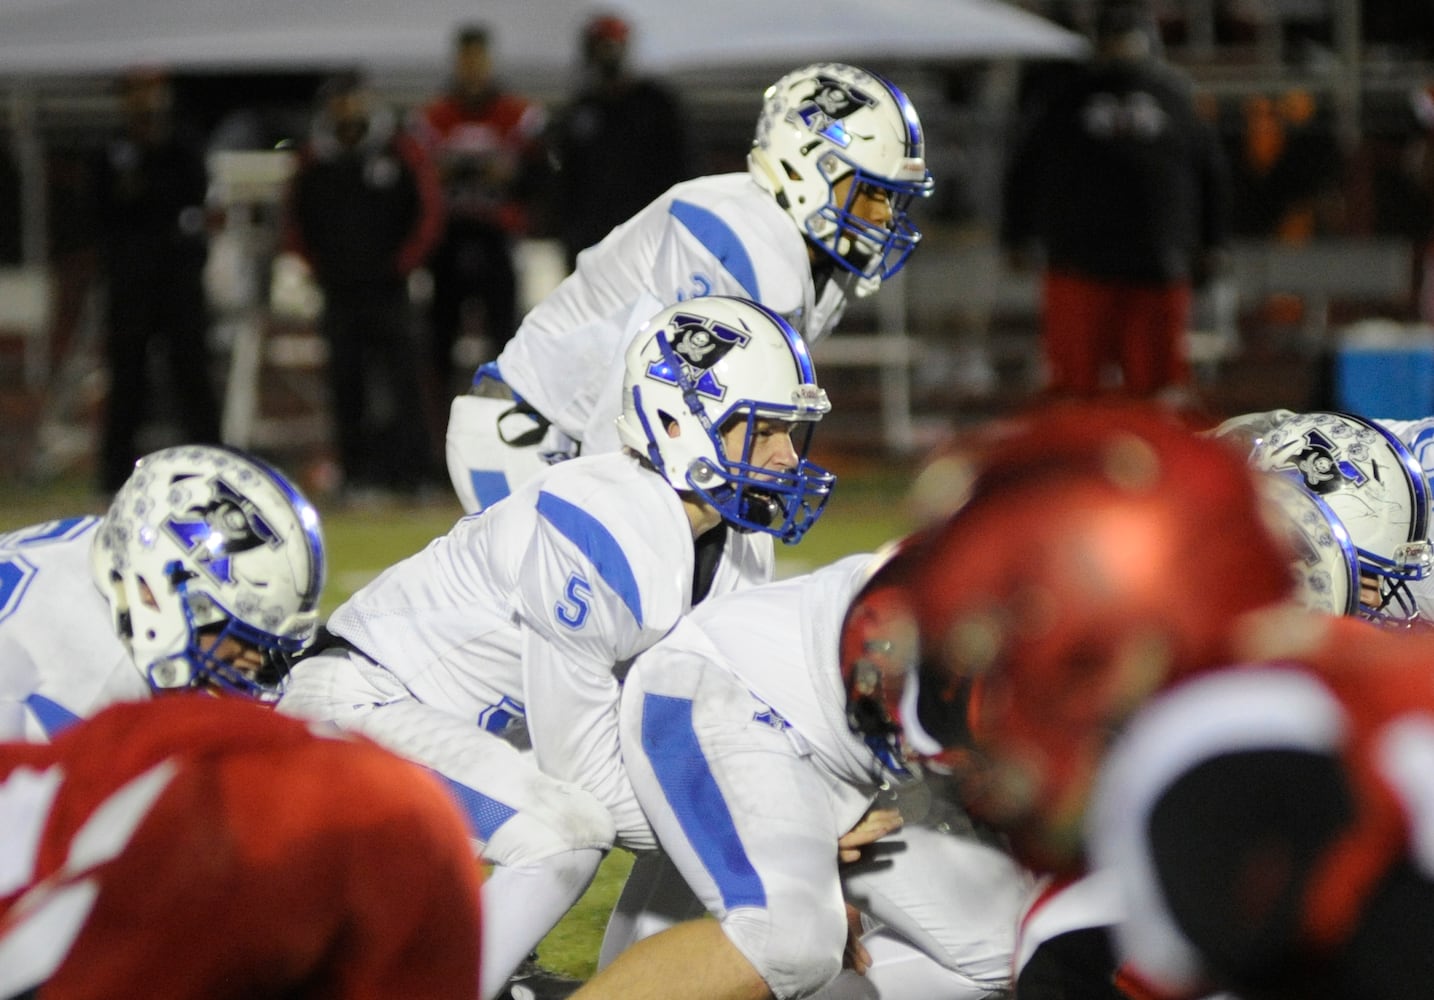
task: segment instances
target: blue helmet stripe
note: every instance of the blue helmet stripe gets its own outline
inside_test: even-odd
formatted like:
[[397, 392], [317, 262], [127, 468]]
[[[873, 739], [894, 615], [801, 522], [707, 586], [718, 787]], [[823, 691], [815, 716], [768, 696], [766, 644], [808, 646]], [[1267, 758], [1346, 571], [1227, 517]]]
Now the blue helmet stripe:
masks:
[[798, 383], [803, 384], [816, 384], [815, 370], [807, 344], [803, 338], [787, 320], [770, 308], [757, 302], [750, 303], [763, 312], [774, 324], [783, 335], [797, 365]]
[[899, 108], [907, 129], [907, 152], [910, 157], [924, 157], [924, 133], [914, 107], [903, 91], [890, 81], [878, 75], [877, 79], [884, 85]]
[[322, 593], [326, 577], [325, 549], [322, 538], [319, 515], [316, 510], [285, 475], [260, 458], [232, 448], [228, 448], [231, 452], [255, 465], [268, 474], [271, 480], [297, 514], [299, 522], [304, 528], [306, 542], [310, 555], [310, 576], [302, 595], [302, 606], [308, 608], [317, 604]]
[[1355, 417], [1359, 422], [1372, 428], [1385, 438], [1398, 458], [1409, 480], [1413, 496], [1411, 513], [1413, 517], [1409, 537], [1411, 541], [1424, 540], [1428, 535], [1429, 496], [1424, 470], [1409, 447], [1395, 434], [1380, 424], [1363, 418]]
[[673, 200], [668, 212], [687, 228], [707, 250], [720, 260], [725, 268], [738, 282], [749, 297], [760, 300], [760, 287], [755, 269], [742, 241], [726, 222], [709, 210], [688, 202]]
[[621, 546], [602, 523], [585, 510], [543, 490], [539, 495], [537, 506], [538, 514], [550, 523], [565, 537], [575, 544], [596, 569], [600, 577], [620, 598], [641, 627], [643, 623], [641, 596], [634, 574]]

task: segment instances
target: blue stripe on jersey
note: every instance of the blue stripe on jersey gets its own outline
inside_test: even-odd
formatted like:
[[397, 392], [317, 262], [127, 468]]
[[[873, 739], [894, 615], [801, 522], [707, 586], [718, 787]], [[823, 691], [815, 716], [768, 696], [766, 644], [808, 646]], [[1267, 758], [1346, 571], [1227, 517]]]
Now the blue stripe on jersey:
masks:
[[685, 226], [709, 252], [719, 259], [741, 286], [749, 298], [760, 301], [759, 283], [755, 269], [742, 241], [726, 222], [709, 210], [681, 200], [673, 200], [668, 212]]
[[579, 548], [596, 569], [600, 577], [620, 598], [634, 617], [639, 627], [644, 625], [641, 603], [641, 595], [633, 572], [620, 545], [603, 524], [585, 510], [543, 490], [539, 495], [537, 506], [538, 513]]
[[470, 471], [470, 481], [481, 508], [485, 510], [509, 495], [510, 490], [506, 476], [503, 472], [474, 469]]
[[25, 703], [50, 738], [54, 738], [58, 734], [80, 720], [80, 717], [63, 706], [44, 696], [32, 693], [25, 699]]
[[87, 515], [67, 518], [55, 521], [39, 526], [39, 530], [29, 529], [34, 534], [28, 534], [20, 541], [27, 543], [49, 541], [77, 537], [94, 524], [98, 523], [99, 517]]
[[509, 819], [516, 814], [517, 810], [451, 778], [437, 771], [430, 771], [439, 777], [460, 806], [474, 836], [486, 842]]
[[745, 906], [765, 907], [767, 902], [763, 883], [747, 856], [728, 807], [705, 758], [692, 725], [692, 700], [646, 693], [642, 707], [642, 744], [666, 799], [702, 863], [718, 887], [727, 910]]

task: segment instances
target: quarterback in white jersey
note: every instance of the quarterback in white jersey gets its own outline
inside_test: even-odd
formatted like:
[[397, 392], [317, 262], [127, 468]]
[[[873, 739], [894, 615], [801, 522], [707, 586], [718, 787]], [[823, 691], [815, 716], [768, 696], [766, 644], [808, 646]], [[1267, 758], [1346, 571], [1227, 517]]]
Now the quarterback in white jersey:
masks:
[[745, 300], [712, 296], [658, 313], [628, 351], [620, 427], [626, 451], [572, 460], [547, 469], [492, 508], [460, 520], [448, 534], [382, 574], [334, 612], [327, 625], [338, 643], [296, 665], [279, 709], [355, 729], [442, 774], [464, 804], [483, 858], [497, 866], [482, 890], [486, 906], [503, 917], [485, 924], [482, 996], [489, 999], [587, 887], [605, 851], [616, 842], [636, 848], [652, 847], [651, 833], [628, 784], [618, 749], [617, 714], [622, 670], [703, 597], [766, 581], [772, 574], [770, 534], [794, 543], [815, 520], [829, 493], [833, 477], [805, 459], [807, 433], [829, 408], [799, 335], [776, 314]]
[[115, 702], [144, 699], [160, 691], [194, 687], [272, 698], [292, 656], [313, 638], [324, 575], [324, 554], [317, 513], [281, 473], [250, 457], [222, 447], [186, 446], [159, 451], [141, 459], [104, 516], [69, 517], [0, 535], [0, 739], [39, 741]]
[[451, 480], [467, 513], [487, 507], [552, 461], [619, 448], [616, 430], [624, 353], [638, 326], [662, 307], [711, 295], [739, 296], [761, 303], [786, 318], [810, 345], [832, 330], [845, 308], [847, 287], [866, 295], [900, 268], [921, 237], [908, 215], [909, 204], [932, 190], [919, 120], [907, 97], [891, 83], [855, 67], [826, 62], [791, 72], [768, 90], [746, 172], [704, 177], [678, 184], [577, 258], [576, 270], [528, 314], [497, 360], [478, 369], [471, 392], [454, 400], [447, 433], [447, 459]]
[[[856, 732], [841, 665], [845, 618], [880, 559], [860, 554], [804, 576], [725, 596], [693, 610], [668, 637], [637, 659], [627, 679], [621, 713], [622, 745], [629, 776], [661, 845], [717, 922], [683, 925], [648, 939], [646, 946], [708, 947], [740, 954], [735, 980], [784, 998], [831, 995], [829, 986], [842, 969], [849, 928], [845, 899], [883, 928], [871, 944], [865, 997], [979, 998], [998, 995], [1009, 982], [1015, 926], [1031, 882], [1011, 857], [971, 833], [963, 813], [948, 806], [965, 833], [910, 822], [881, 862], [840, 868], [835, 843], [858, 823], [886, 789], [918, 785], [898, 740]], [[621, 953], [579, 996], [619, 996], [618, 977], [654, 967], [651, 950]], [[706, 933], [700, 945], [687, 935]]]

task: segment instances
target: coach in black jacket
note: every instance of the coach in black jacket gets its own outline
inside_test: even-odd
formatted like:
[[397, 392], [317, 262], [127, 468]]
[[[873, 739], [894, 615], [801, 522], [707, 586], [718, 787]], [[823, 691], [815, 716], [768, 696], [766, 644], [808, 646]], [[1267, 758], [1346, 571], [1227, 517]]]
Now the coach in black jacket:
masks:
[[1124, 392], [1145, 397], [1189, 382], [1184, 340], [1193, 283], [1204, 279], [1228, 235], [1228, 173], [1212, 129], [1196, 114], [1189, 81], [1158, 59], [1154, 27], [1140, 0], [1105, 0], [1097, 14], [1095, 59], [1065, 75], [1035, 112], [1010, 160], [1004, 191], [1002, 242], [1019, 267], [1032, 247], [1045, 252], [1042, 334], [1052, 393], [1089, 395], [1101, 389], [1104, 366], [1119, 364]]
[[391, 112], [375, 106], [372, 93], [358, 76], [344, 73], [324, 85], [311, 139], [302, 152], [289, 190], [285, 244], [306, 259], [325, 297], [321, 329], [329, 347], [329, 381], [339, 456], [348, 486], [409, 490], [418, 486], [431, 464], [412, 314], [407, 289], [408, 275], [425, 261], [442, 229], [442, 204], [436, 173], [419, 143], [396, 127]]

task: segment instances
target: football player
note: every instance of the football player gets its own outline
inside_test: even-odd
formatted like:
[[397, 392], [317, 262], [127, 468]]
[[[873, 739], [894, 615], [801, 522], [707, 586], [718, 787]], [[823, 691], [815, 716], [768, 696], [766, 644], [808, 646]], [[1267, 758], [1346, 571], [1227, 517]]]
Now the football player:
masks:
[[81, 516], [51, 521], [0, 535], [0, 739], [43, 740], [110, 703], [190, 688], [273, 700], [291, 659], [313, 639], [325, 572], [325, 553], [317, 512], [283, 474], [254, 457], [220, 446], [196, 445], [163, 449], [141, 459], [103, 517]]
[[624, 354], [637, 326], [664, 307], [710, 295], [739, 296], [759, 302], [783, 316], [812, 344], [836, 326], [849, 292], [866, 296], [901, 268], [921, 237], [908, 212], [913, 200], [930, 194], [932, 183], [924, 158], [924, 135], [914, 107], [897, 86], [859, 68], [837, 63], [817, 63], [784, 75], [765, 95], [746, 172], [696, 178], [676, 185], [577, 259], [576, 270], [528, 314], [494, 363], [478, 368], [470, 393], [453, 400], [447, 434], [447, 461], [453, 485], [468, 513], [490, 506], [544, 466], [579, 451], [589, 454], [618, 450], [623, 444], [615, 430]]
[[794, 543], [816, 522], [834, 478], [805, 457], [811, 429], [830, 408], [800, 336], [774, 312], [746, 300], [711, 295], [666, 309], [654, 316], [627, 350], [619, 432], [625, 450], [561, 463], [388, 570], [337, 609], [326, 624], [333, 642], [295, 667], [279, 708], [365, 734], [445, 776], [467, 808], [478, 848], [496, 867], [482, 893], [503, 919], [485, 927], [483, 997], [488, 999], [580, 896], [613, 843], [651, 848], [653, 837], [631, 791], [618, 751], [617, 714], [620, 677], [630, 660], [668, 632], [682, 615], [705, 598], [772, 578], [771, 535]]
[[[1169, 414], [1139, 405], [1051, 406], [989, 428], [948, 455], [926, 484], [944, 483], [950, 494], [944, 516], [903, 547], [857, 602], [885, 611], [885, 622], [876, 619], [866, 642], [906, 649], [888, 671], [849, 670], [854, 696], [863, 696], [872, 725], [900, 726], [909, 742], [955, 776], [968, 808], [1007, 836], [1018, 857], [1065, 882], [1088, 874], [1081, 837], [1090, 793], [1111, 739], [1150, 694], [1180, 678], [1229, 663], [1248, 614], [1267, 608], [1289, 609], [1294, 580], [1283, 527], [1267, 518], [1256, 471], [1225, 444], [1197, 436]], [[1120, 995], [1104, 926], [1123, 910], [1108, 887], [1079, 882], [1026, 917], [1018, 957], [1018, 997], [1108, 998]]]
[[1248, 998], [1411, 1000], [1434, 991], [1434, 966], [1425, 939], [1434, 908], [1434, 876], [1426, 851], [1434, 826], [1430, 810], [1434, 720], [1434, 643], [1425, 632], [1389, 632], [1355, 619], [1321, 616], [1258, 630], [1226, 668], [1202, 674], [1157, 696], [1129, 722], [1110, 753], [1091, 805], [1087, 841], [1092, 867], [1112, 881], [1123, 917], [1114, 926], [1115, 951], [1130, 979], [1159, 996], [1193, 996], [1217, 987]]
[[1429, 540], [1430, 490], [1424, 469], [1391, 424], [1346, 413], [1274, 411], [1231, 418], [1213, 433], [1248, 451], [1249, 461], [1257, 468], [1286, 473], [1327, 506], [1349, 537], [1356, 552], [1360, 588], [1357, 615], [1388, 625], [1404, 625], [1434, 615], [1434, 549]]
[[[842, 682], [843, 655], [883, 662], [892, 650], [862, 643], [866, 609], [848, 609], [871, 575], [874, 557], [859, 554], [804, 576], [724, 596], [693, 610], [672, 633], [636, 660], [625, 684], [621, 714], [623, 754], [631, 781], [665, 853], [715, 919], [683, 923], [643, 940], [611, 961], [575, 997], [869, 997], [977, 998], [999, 996], [1008, 984], [1015, 920], [1031, 884], [1011, 857], [976, 834], [964, 813], [941, 805], [922, 823], [920, 802], [933, 794], [910, 765], [898, 733], [862, 729], [859, 700], [848, 701]], [[915, 812], [900, 838], [864, 860], [843, 868], [836, 845], [878, 805], [895, 803]], [[858, 942], [850, 940], [848, 902], [882, 930]], [[866, 982], [835, 982], [846, 965], [865, 974]]]
[[182, 693], [162, 699], [113, 706], [59, 734], [51, 745], [0, 742], [0, 996], [85, 1000], [143, 995], [179, 1000], [382, 1000], [473, 1000], [478, 982], [478, 880], [461, 815], [440, 785], [419, 769], [363, 739], [318, 737], [307, 725], [243, 699], [220, 699]]

